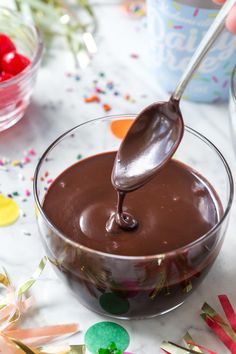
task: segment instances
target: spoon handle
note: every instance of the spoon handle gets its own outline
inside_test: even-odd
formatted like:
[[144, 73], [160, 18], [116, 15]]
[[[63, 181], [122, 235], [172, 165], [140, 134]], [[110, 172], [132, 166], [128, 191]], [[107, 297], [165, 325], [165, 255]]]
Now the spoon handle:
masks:
[[232, 7], [236, 4], [236, 0], [227, 0], [212, 24], [206, 34], [203, 38], [195, 52], [192, 57], [177, 86], [173, 94], [172, 95], [172, 99], [179, 101], [185, 89], [193, 75], [210, 49], [224, 28], [226, 18], [230, 11]]

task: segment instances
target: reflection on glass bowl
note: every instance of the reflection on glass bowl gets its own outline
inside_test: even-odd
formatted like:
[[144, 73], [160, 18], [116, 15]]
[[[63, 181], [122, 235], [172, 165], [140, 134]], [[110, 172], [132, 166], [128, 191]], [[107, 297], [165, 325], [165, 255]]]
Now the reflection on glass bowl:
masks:
[[235, 67], [232, 74], [230, 89], [230, 101], [229, 106], [230, 114], [231, 132], [233, 144], [233, 146], [236, 154], [236, 65]]

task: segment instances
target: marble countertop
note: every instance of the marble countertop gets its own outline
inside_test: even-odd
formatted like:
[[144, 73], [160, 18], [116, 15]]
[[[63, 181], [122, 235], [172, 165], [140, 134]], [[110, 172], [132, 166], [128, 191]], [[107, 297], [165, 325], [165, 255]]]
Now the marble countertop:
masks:
[[[111, 105], [111, 114], [128, 113], [135, 113], [152, 101], [166, 97], [159, 87], [149, 68], [147, 36], [144, 20], [131, 20], [122, 10], [120, 6], [114, 3], [94, 5], [99, 19], [99, 27], [97, 35], [98, 51], [90, 66], [83, 70], [77, 70], [78, 77], [67, 75], [73, 71], [70, 54], [57, 48], [53, 49], [52, 55], [42, 67], [40, 71], [32, 103], [23, 119], [15, 126], [0, 134], [0, 156], [12, 159], [21, 159], [24, 152], [31, 148], [36, 149], [37, 155], [21, 170], [11, 167], [9, 171], [0, 170], [0, 190], [6, 194], [16, 190], [22, 192], [18, 200], [22, 210], [20, 219], [12, 226], [0, 229], [0, 265], [4, 266], [17, 284], [32, 274], [44, 252], [42, 248], [35, 219], [33, 196], [22, 198], [26, 189], [33, 190], [30, 178], [33, 174], [38, 157], [54, 139], [67, 130], [82, 122], [105, 115], [101, 104], [84, 104], [84, 95], [92, 94], [93, 80], [99, 80], [99, 85], [103, 85], [109, 80], [114, 81], [115, 89], [122, 94], [116, 97], [111, 91], [102, 97], [102, 102]], [[235, 276], [236, 272], [235, 252], [236, 244], [235, 232], [236, 224], [236, 206], [234, 204], [226, 239], [221, 252], [214, 266], [203, 283], [181, 307], [169, 314], [149, 320], [131, 321], [115, 321], [127, 329], [131, 338], [129, 351], [135, 354], [155, 354], [160, 352], [159, 346], [162, 340], [178, 341], [190, 327], [198, 338], [204, 338], [205, 342], [219, 353], [227, 353], [226, 349], [210, 334], [199, 316], [199, 311], [204, 301], [209, 302], [216, 310], [220, 308], [216, 296], [224, 291], [236, 306]], [[70, 343], [84, 343], [84, 332], [93, 324], [106, 318], [91, 312], [78, 303], [61, 281], [57, 277], [48, 264], [43, 274], [32, 290], [36, 297], [36, 311], [26, 320], [32, 325], [54, 324], [76, 322], [80, 324], [81, 332], [69, 339]], [[205, 105], [183, 102], [182, 107], [186, 124], [204, 134], [218, 146], [225, 156], [234, 172], [235, 160], [233, 152], [229, 126], [228, 108], [226, 104]], [[123, 99], [126, 94], [130, 95], [130, 100]], [[132, 53], [138, 54], [139, 58], [133, 58]]]

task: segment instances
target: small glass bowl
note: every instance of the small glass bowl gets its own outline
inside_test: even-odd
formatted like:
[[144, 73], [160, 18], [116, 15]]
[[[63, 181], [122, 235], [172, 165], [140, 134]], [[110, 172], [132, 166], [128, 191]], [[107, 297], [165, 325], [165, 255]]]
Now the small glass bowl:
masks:
[[229, 104], [230, 118], [231, 132], [233, 147], [236, 154], [236, 65], [233, 71], [231, 79], [230, 92], [230, 99]]
[[[74, 293], [81, 303], [93, 311], [101, 314], [122, 319], [137, 319], [151, 317], [165, 313], [181, 305], [185, 300], [197, 287], [205, 277], [215, 260], [222, 246], [227, 226], [233, 198], [233, 182], [230, 170], [224, 158], [215, 146], [207, 139], [192, 129], [186, 127], [183, 139], [176, 153], [175, 158], [191, 167], [210, 182], [218, 195], [222, 205], [222, 210], [219, 221], [206, 235], [199, 235], [199, 239], [183, 247], [170, 252], [151, 256], [122, 256], [100, 252], [86, 247], [70, 240], [51, 223], [43, 209], [43, 202], [50, 182], [70, 166], [77, 162], [79, 158], [86, 158], [93, 155], [109, 151], [116, 151], [122, 141], [112, 134], [111, 124], [123, 119], [136, 118], [133, 116], [110, 116], [84, 123], [67, 132], [56, 140], [46, 151], [41, 158], [35, 171], [34, 186], [34, 195], [37, 207], [37, 220], [41, 237], [47, 254], [56, 271]], [[49, 172], [50, 180], [45, 179], [45, 171]]]
[[0, 7], [0, 32], [9, 36], [16, 46], [19, 53], [28, 57], [31, 61], [30, 65], [27, 68], [17, 75], [9, 80], [0, 83], [0, 132], [10, 127], [22, 118], [29, 104], [36, 78], [43, 50], [43, 45], [41, 37], [37, 28], [23, 19], [15, 12], [4, 7]]

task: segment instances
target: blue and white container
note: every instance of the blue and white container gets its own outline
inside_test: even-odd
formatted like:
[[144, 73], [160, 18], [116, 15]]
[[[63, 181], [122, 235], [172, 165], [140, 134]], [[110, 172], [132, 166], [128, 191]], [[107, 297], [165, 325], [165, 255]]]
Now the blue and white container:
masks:
[[[193, 53], [204, 35], [219, 11], [219, 7], [210, 0], [147, 0], [147, 9], [148, 23], [151, 45], [151, 56], [157, 82], [168, 92], [173, 92], [180, 77]], [[236, 36], [225, 30], [220, 37], [204, 61], [185, 91], [184, 98], [194, 101], [205, 102], [213, 102], [224, 101], [228, 99], [229, 91], [230, 78], [233, 68], [236, 63]]]

